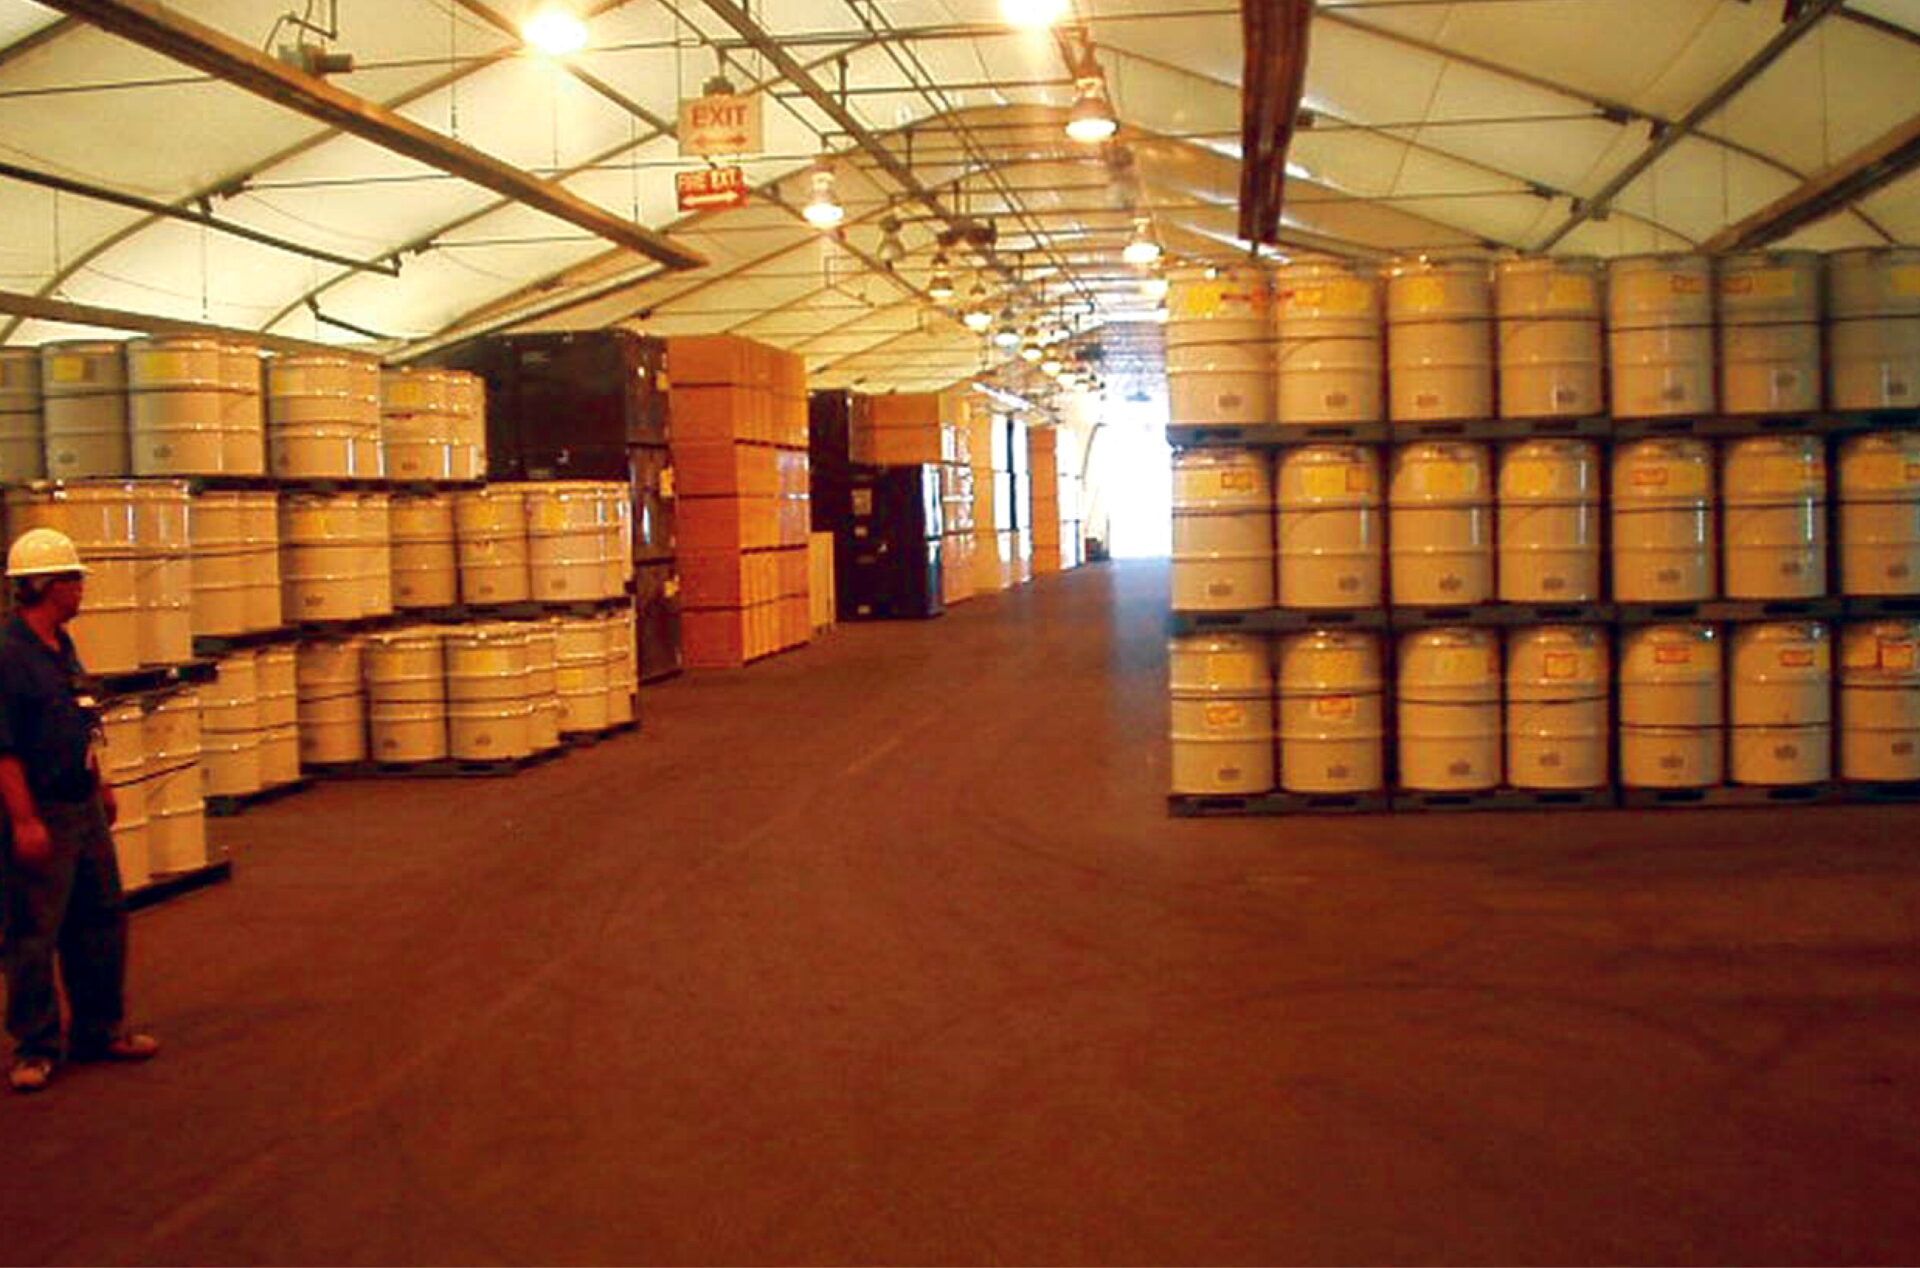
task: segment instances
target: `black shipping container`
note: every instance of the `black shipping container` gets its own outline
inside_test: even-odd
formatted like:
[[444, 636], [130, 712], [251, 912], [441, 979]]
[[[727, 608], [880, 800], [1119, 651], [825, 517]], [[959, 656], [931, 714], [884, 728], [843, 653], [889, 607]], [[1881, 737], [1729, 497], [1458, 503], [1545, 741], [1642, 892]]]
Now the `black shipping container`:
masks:
[[850, 501], [851, 433], [865, 400], [845, 391], [814, 392], [809, 399], [809, 456], [812, 529], [817, 532], [844, 533], [852, 518]]
[[838, 575], [837, 598], [842, 620], [933, 617], [942, 614], [942, 512], [939, 468], [935, 465], [885, 466], [850, 466], [850, 542], [848, 567]]
[[675, 555], [674, 519], [671, 452], [664, 447], [635, 446], [629, 450], [629, 477], [633, 500], [634, 557], [637, 563], [670, 559]]
[[677, 574], [673, 563], [644, 563], [637, 565], [635, 582], [639, 651], [639, 674], [641, 682], [653, 682], [676, 675], [682, 670], [681, 637], [681, 609]]

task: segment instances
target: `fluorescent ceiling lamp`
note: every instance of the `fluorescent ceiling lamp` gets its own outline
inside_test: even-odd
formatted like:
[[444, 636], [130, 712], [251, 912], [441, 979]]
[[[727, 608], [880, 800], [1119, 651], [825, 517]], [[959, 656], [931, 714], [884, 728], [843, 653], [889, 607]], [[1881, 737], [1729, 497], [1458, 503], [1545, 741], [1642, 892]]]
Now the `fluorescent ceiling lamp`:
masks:
[[811, 174], [812, 193], [803, 211], [804, 218], [817, 228], [825, 229], [837, 226], [845, 219], [845, 209], [837, 199], [834, 173], [831, 167], [823, 162], [815, 167]]
[[1037, 29], [1048, 27], [1065, 15], [1069, 7], [1069, 0], [1001, 0], [1001, 12], [1006, 21], [1014, 26]]
[[1083, 144], [1097, 144], [1108, 140], [1114, 136], [1118, 126], [1101, 82], [1097, 77], [1079, 80], [1079, 91], [1066, 125], [1066, 133], [1072, 139]]
[[567, 56], [583, 51], [588, 41], [588, 31], [585, 22], [571, 10], [561, 6], [551, 5], [536, 11], [522, 26], [522, 36], [534, 49], [551, 56]]

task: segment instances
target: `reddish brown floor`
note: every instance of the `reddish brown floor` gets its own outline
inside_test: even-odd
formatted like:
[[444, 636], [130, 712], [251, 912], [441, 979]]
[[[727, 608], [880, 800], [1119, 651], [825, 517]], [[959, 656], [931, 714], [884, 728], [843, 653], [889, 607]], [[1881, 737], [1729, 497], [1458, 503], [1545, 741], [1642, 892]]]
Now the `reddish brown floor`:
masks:
[[1861, 809], [1191, 823], [1166, 820], [1161, 569], [1095, 569], [961, 608], [938, 623], [843, 628], [817, 647], [738, 674], [696, 677], [650, 692], [647, 731], [510, 781], [334, 785], [222, 824], [240, 864], [233, 885], [136, 918], [136, 1001], [170, 1046], [151, 1068], [75, 1071], [40, 1099], [0, 1098], [0, 1259], [83, 1262], [795, 1262], [1908, 1261], [1920, 1256], [1920, 811]]

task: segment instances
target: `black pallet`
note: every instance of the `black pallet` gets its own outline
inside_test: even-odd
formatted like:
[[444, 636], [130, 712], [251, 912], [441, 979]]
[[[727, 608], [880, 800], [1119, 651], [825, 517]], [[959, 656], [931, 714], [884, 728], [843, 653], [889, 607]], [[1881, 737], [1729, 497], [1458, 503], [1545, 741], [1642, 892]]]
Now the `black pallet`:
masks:
[[1614, 434], [1613, 420], [1604, 414], [1594, 416], [1506, 418], [1492, 420], [1485, 424], [1485, 435], [1492, 439], [1549, 439], [1556, 438], [1606, 440]]
[[1275, 791], [1262, 794], [1226, 795], [1173, 794], [1168, 797], [1169, 815], [1178, 818], [1198, 818], [1364, 814], [1383, 813], [1389, 809], [1389, 795], [1381, 791], [1341, 794], [1300, 794]]
[[211, 681], [217, 674], [217, 664], [211, 659], [197, 658], [184, 664], [165, 666], [150, 666], [137, 670], [97, 676], [101, 692], [104, 696], [116, 698], [164, 691], [183, 685]]
[[618, 724], [599, 731], [566, 733], [562, 735], [562, 747], [579, 748], [591, 747], [619, 736], [635, 732], [639, 727], [638, 719]]
[[224, 860], [196, 869], [157, 876], [147, 885], [126, 895], [126, 906], [131, 912], [153, 907], [170, 900], [230, 880], [232, 875], [232, 861]]
[[1604, 624], [1614, 622], [1615, 610], [1613, 603], [1502, 602], [1494, 605], [1504, 613], [1504, 623], [1513, 626], [1528, 626], [1558, 624]]
[[388, 480], [371, 482], [395, 493], [432, 495], [441, 493], [478, 490], [486, 486], [483, 480], [424, 480], [406, 479], [402, 480]]
[[1499, 421], [1490, 419], [1450, 419], [1446, 420], [1414, 420], [1394, 421], [1389, 426], [1389, 439], [1398, 442], [1439, 441], [1448, 440], [1483, 440], [1496, 438]]
[[1168, 442], [1175, 448], [1286, 446], [1347, 442], [1356, 443], [1381, 443], [1391, 438], [1390, 424], [1378, 421], [1343, 423], [1182, 424], [1172, 424], [1167, 427]]
[[1841, 786], [1842, 799], [1849, 802], [1868, 804], [1909, 804], [1920, 803], [1920, 782], [1846, 781]]
[[676, 666], [668, 669], [654, 671], [650, 673], [644, 672], [640, 674], [639, 680], [643, 685], [663, 682], [679, 676], [685, 671], [680, 667]]
[[234, 652], [295, 641], [299, 635], [298, 628], [278, 627], [270, 630], [255, 631], [236, 635], [197, 635], [192, 639], [195, 656], [205, 658], [217, 658]]
[[1844, 601], [1844, 609], [1846, 617], [1856, 619], [1889, 618], [1920, 618], [1920, 596], [1849, 596]]
[[1170, 615], [1169, 630], [1175, 636], [1212, 632], [1265, 633], [1331, 628], [1348, 629], [1385, 629], [1388, 623], [1388, 610], [1378, 607], [1353, 609], [1292, 609], [1278, 608], [1236, 612], [1175, 612]]
[[565, 743], [557, 747], [521, 758], [503, 759], [463, 759], [450, 757], [412, 763], [371, 761], [310, 766], [306, 768], [313, 778], [332, 780], [367, 779], [417, 779], [484, 778], [509, 776], [550, 763], [566, 753]]
[[1538, 790], [1503, 787], [1487, 790], [1455, 792], [1396, 790], [1390, 799], [1394, 812], [1450, 812], [1584, 810], [1610, 809], [1618, 805], [1616, 791], [1610, 787], [1590, 789]]
[[630, 600], [623, 596], [596, 600], [550, 601], [520, 601], [491, 605], [460, 605], [458, 619], [509, 620], [531, 620], [554, 616], [590, 617], [621, 609], [630, 605]]
[[306, 790], [312, 786], [312, 779], [304, 776], [291, 782], [264, 789], [254, 793], [239, 795], [210, 795], [205, 798], [206, 815], [211, 818], [222, 818], [236, 816], [253, 807], [272, 803]]
[[1712, 600], [1666, 603], [1623, 602], [1616, 605], [1615, 618], [1620, 624], [1637, 625], [1676, 622], [1741, 622], [1795, 620], [1833, 620], [1843, 615], [1844, 605], [1839, 597], [1827, 596], [1822, 598], [1781, 600]]
[[1501, 626], [1511, 622], [1505, 605], [1493, 603], [1480, 604], [1395, 606], [1389, 610], [1389, 622], [1393, 629], [1414, 629], [1441, 626]]
[[1811, 785], [1765, 786], [1722, 785], [1691, 789], [1621, 788], [1620, 805], [1632, 809], [1664, 809], [1754, 807], [1773, 807], [1804, 804], [1828, 804], [1840, 799], [1840, 787], [1832, 782]]
[[1777, 415], [1708, 415], [1683, 417], [1623, 418], [1614, 420], [1613, 435], [1623, 440], [1677, 436], [1689, 436], [1705, 438], [1735, 438], [1774, 435], [1826, 435], [1834, 429], [1833, 420], [1825, 414], [1781, 414]]
[[1832, 431], [1843, 434], [1870, 431], [1903, 430], [1920, 429], [1920, 408], [1893, 409], [1839, 412], [1830, 416], [1829, 425]]

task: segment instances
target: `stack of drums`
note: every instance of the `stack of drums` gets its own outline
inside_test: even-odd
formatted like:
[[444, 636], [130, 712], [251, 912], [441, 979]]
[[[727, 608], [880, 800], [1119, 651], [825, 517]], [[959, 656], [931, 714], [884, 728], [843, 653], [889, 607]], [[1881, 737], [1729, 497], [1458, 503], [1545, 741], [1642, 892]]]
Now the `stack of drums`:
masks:
[[362, 682], [363, 641], [358, 638], [303, 640], [296, 652], [296, 698], [300, 762], [304, 766], [332, 766], [364, 762], [368, 757], [365, 706]]
[[1277, 353], [1276, 403], [1279, 422], [1302, 425], [1377, 421], [1382, 418], [1383, 351], [1380, 282], [1369, 266], [1337, 260], [1294, 262], [1276, 273], [1274, 306]]
[[381, 400], [382, 430], [387, 478], [403, 481], [445, 482], [453, 479], [453, 456], [461, 426], [456, 410], [454, 375], [444, 370], [387, 368], [381, 372]]
[[1384, 787], [1385, 712], [1379, 636], [1363, 630], [1328, 630], [1287, 635], [1280, 640], [1278, 662], [1278, 727], [1280, 754], [1280, 786], [1289, 793], [1330, 794], [1376, 791]]
[[1644, 418], [1697, 415], [1714, 411], [1716, 401], [1714, 365], [1714, 303], [1711, 262], [1706, 256], [1653, 255], [1615, 258], [1609, 270], [1609, 352], [1612, 410], [1617, 418]]
[[636, 721], [636, 699], [638, 690], [637, 637], [635, 614], [630, 606], [603, 615], [608, 653], [608, 727], [622, 727]]
[[527, 601], [531, 597], [524, 485], [496, 485], [482, 490], [458, 492], [453, 498], [461, 602], [472, 605], [495, 605]]
[[1274, 373], [1273, 334], [1268, 277], [1258, 268], [1178, 270], [1170, 278], [1165, 352], [1171, 423], [1178, 424], [1260, 424], [1273, 422]]
[[201, 768], [202, 719], [200, 694], [192, 690], [178, 690], [156, 699], [149, 707], [144, 718], [144, 739], [147, 755], [147, 792], [148, 840], [151, 869], [156, 874], [190, 871], [207, 865], [208, 857], [204, 801], [204, 778]]
[[364, 647], [367, 717], [371, 756], [377, 762], [411, 764], [439, 760], [448, 756], [446, 677], [442, 632], [431, 627], [418, 626], [366, 636]]
[[529, 623], [525, 626], [528, 642], [528, 693], [534, 707], [530, 722], [530, 743], [535, 753], [550, 751], [560, 745], [560, 709], [557, 680], [557, 633], [548, 623]]
[[1772, 786], [1820, 783], [1831, 776], [1831, 646], [1827, 627], [1821, 622], [1777, 622], [1736, 626], [1732, 642], [1730, 777], [1735, 783]]
[[1586, 603], [1601, 599], [1601, 477], [1599, 448], [1591, 442], [1553, 439], [1516, 442], [1502, 447], [1498, 480], [1498, 591], [1502, 601], [1525, 603]]
[[1709, 442], [1674, 437], [1619, 444], [1614, 450], [1611, 481], [1613, 597], [1621, 602], [1676, 602], [1705, 600], [1714, 597], [1713, 451]]
[[1499, 785], [1501, 772], [1501, 666], [1497, 633], [1475, 627], [1446, 627], [1407, 633], [1399, 644], [1397, 688], [1399, 783], [1408, 789], [1424, 792], [1485, 791]]
[[363, 493], [357, 496], [358, 517], [359, 571], [362, 581], [362, 602], [367, 616], [387, 615], [394, 611], [391, 539], [390, 495], [386, 493]]
[[251, 343], [231, 341], [221, 344], [221, 405], [220, 412], [225, 474], [259, 476], [268, 472], [262, 375], [261, 348]]
[[118, 813], [112, 827], [112, 835], [122, 886], [130, 891], [148, 885], [152, 874], [144, 716], [138, 699], [113, 702], [101, 715], [102, 751], [100, 755], [101, 774], [115, 796]]
[[1886, 432], [1853, 436], [1842, 443], [1838, 457], [1839, 563], [1842, 590], [1849, 595], [1896, 596], [1920, 594], [1920, 433]]
[[1605, 408], [1599, 263], [1589, 258], [1561, 257], [1502, 261], [1496, 268], [1496, 304], [1499, 321], [1499, 399], [1502, 418], [1566, 418], [1601, 414]]
[[551, 623], [555, 633], [555, 673], [559, 712], [559, 730], [562, 735], [597, 734], [610, 726], [608, 708], [610, 659], [606, 623], [596, 617], [555, 617]]
[[40, 348], [45, 475], [56, 480], [125, 476], [131, 471], [127, 410], [126, 367], [122, 344], [114, 341], [72, 341], [46, 344]]
[[629, 592], [629, 586], [635, 579], [635, 564], [632, 489], [626, 482], [605, 482], [602, 486], [605, 509], [603, 516], [607, 541], [606, 552], [608, 562], [606, 588], [609, 597], [619, 597]]
[[1606, 631], [1591, 626], [1544, 626], [1514, 630], [1508, 638], [1506, 685], [1506, 767], [1508, 783], [1517, 788], [1543, 790], [1591, 789], [1609, 783], [1609, 658]]
[[46, 459], [41, 411], [41, 368], [39, 351], [29, 348], [0, 348], [0, 482], [19, 483], [46, 478]]
[[1388, 269], [1387, 304], [1389, 414], [1393, 422], [1484, 419], [1493, 416], [1493, 303], [1487, 265], [1480, 260], [1430, 260], [1425, 257], [1397, 261]]
[[1822, 257], [1813, 251], [1783, 251], [1732, 255], [1719, 261], [1719, 355], [1721, 370], [1720, 406], [1730, 415], [1795, 414], [1817, 411], [1822, 405], [1821, 357]]
[[1383, 591], [1382, 497], [1376, 452], [1368, 446], [1312, 445], [1283, 450], [1277, 464], [1278, 596], [1284, 607], [1312, 609], [1371, 607], [1381, 604]]
[[458, 573], [453, 499], [445, 494], [395, 494], [390, 505], [392, 548], [392, 605], [399, 610], [451, 607], [459, 602]]
[[1839, 701], [1841, 730], [1840, 774], [1851, 781], [1920, 781], [1920, 663], [1915, 656], [1920, 644], [1920, 622], [1900, 620], [1856, 623], [1845, 628], [1842, 637]]
[[610, 548], [618, 533], [604, 482], [558, 481], [520, 484], [525, 497], [526, 537], [531, 598], [543, 602], [593, 601], [620, 593], [617, 585], [609, 591], [609, 578], [618, 574], [617, 560], [609, 560]]
[[385, 494], [290, 494], [280, 503], [280, 529], [285, 619], [291, 623], [349, 621], [386, 614], [392, 610], [391, 573]]
[[532, 693], [528, 634], [522, 624], [488, 623], [447, 629], [443, 637], [446, 679], [446, 713], [449, 754], [455, 759], [477, 761], [518, 759], [532, 754], [535, 704]]
[[453, 421], [451, 432], [452, 447], [449, 467], [451, 478], [456, 481], [477, 481], [486, 478], [486, 385], [479, 376], [464, 372], [449, 372], [449, 398]]
[[261, 730], [261, 776], [263, 788], [273, 788], [296, 782], [300, 778], [301, 756], [296, 655], [296, 648], [289, 644], [259, 649], [256, 661], [259, 715]]
[[188, 525], [190, 531], [191, 629], [195, 636], [230, 636], [279, 628], [281, 619], [278, 500], [272, 492], [203, 492], [192, 499]]
[[1484, 444], [1457, 442], [1433, 442], [1404, 445], [1394, 450], [1389, 491], [1391, 576], [1390, 593], [1394, 605], [1467, 605], [1490, 601], [1494, 595], [1493, 494], [1489, 452]]
[[1175, 794], [1262, 794], [1275, 787], [1273, 673], [1270, 641], [1261, 635], [1209, 633], [1175, 637], [1169, 644], [1171, 707], [1171, 789]]
[[1245, 610], [1272, 607], [1275, 600], [1272, 469], [1266, 453], [1254, 450], [1185, 450], [1174, 455], [1172, 503], [1173, 532], [1171, 582], [1173, 608], [1178, 611]]
[[130, 341], [125, 346], [132, 473], [138, 476], [184, 476], [217, 475], [225, 472], [223, 346], [218, 339], [202, 336], [158, 336]]
[[1723, 453], [1723, 592], [1733, 599], [1790, 599], [1822, 596], [1827, 590], [1827, 517], [1825, 448], [1822, 440], [1806, 437], [1757, 437], [1728, 442]]
[[1828, 351], [1831, 379], [1830, 402], [1834, 408], [1852, 411], [1920, 407], [1920, 246], [1847, 250], [1829, 256]]
[[215, 679], [201, 688], [201, 757], [205, 795], [239, 797], [257, 793], [264, 787], [263, 758], [263, 734], [259, 694], [259, 653], [247, 649], [220, 658]]
[[13, 538], [33, 527], [49, 527], [65, 533], [73, 541], [88, 572], [84, 606], [68, 629], [83, 665], [94, 674], [131, 672], [141, 667], [143, 625], [140, 577], [152, 560], [136, 537], [135, 485], [124, 481], [100, 480], [69, 484], [50, 489], [13, 488], [7, 491], [8, 531]]
[[267, 418], [271, 468], [276, 477], [306, 479], [376, 479], [385, 474], [381, 429], [379, 363], [369, 358], [340, 354], [276, 355], [268, 364]]
[[129, 490], [134, 512], [141, 664], [164, 665], [182, 664], [192, 659], [192, 566], [189, 533], [189, 501], [187, 484], [178, 480], [134, 483]]
[[1630, 788], [1671, 789], [1703, 788], [1719, 784], [1723, 778], [1725, 726], [1722, 639], [1711, 625], [1677, 624], [1641, 627], [1623, 631], [1619, 674], [1621, 783]]

